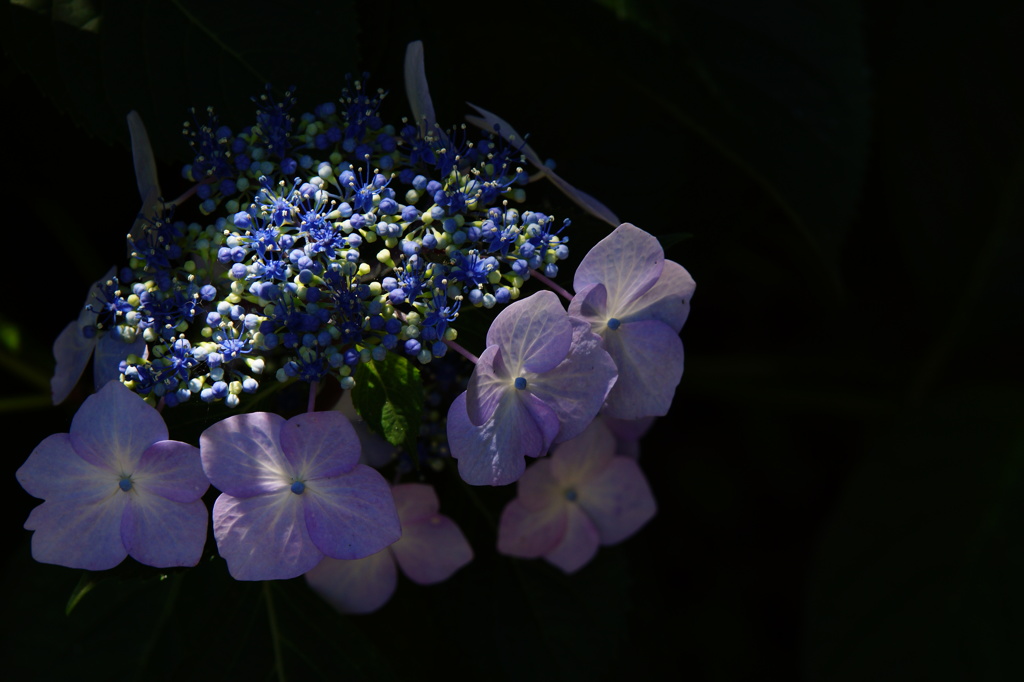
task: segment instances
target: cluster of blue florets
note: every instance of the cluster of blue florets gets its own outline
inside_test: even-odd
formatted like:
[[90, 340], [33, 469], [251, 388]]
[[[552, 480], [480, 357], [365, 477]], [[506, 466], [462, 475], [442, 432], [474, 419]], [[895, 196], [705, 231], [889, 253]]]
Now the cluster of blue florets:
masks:
[[358, 365], [397, 352], [425, 364], [445, 355], [456, 336], [455, 321], [468, 308], [492, 308], [514, 301], [533, 270], [552, 278], [568, 254], [565, 226], [544, 213], [510, 207], [525, 200], [521, 153], [501, 138], [482, 132], [475, 138], [465, 126], [443, 131], [404, 120], [399, 128], [384, 122], [378, 113], [385, 93], [368, 91], [360, 80], [344, 91], [339, 104], [327, 103], [297, 117], [290, 114], [296, 103], [290, 90], [277, 102], [268, 92], [256, 99], [256, 124], [236, 134], [207, 110], [207, 120], [185, 125], [185, 134], [196, 155], [182, 174], [195, 184], [201, 216], [219, 215], [212, 224], [179, 220], [180, 206], [159, 205], [129, 237], [130, 261], [104, 291], [102, 324], [129, 342], [144, 338], [145, 350], [121, 362], [122, 379], [131, 389], [173, 405], [193, 398], [236, 406], [244, 394], [256, 392], [268, 371], [278, 380], [318, 381], [331, 374], [350, 389]]

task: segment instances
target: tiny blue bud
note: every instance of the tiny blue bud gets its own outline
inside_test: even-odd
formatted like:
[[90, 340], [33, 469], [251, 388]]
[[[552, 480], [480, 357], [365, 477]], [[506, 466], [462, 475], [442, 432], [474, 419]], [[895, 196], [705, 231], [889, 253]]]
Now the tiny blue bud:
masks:
[[520, 390], [526, 389], [527, 384], [527, 380], [523, 377], [517, 377], [514, 382], [515, 387]]
[[126, 477], [120, 480], [118, 485], [121, 490], [125, 492], [130, 491], [132, 487], [132, 483], [130, 478]]
[[610, 318], [607, 322], [607, 327], [613, 330], [617, 330], [620, 327], [621, 323], [617, 318]]
[[304, 492], [305, 486], [303, 482], [299, 481], [295, 481], [290, 487], [291, 491], [295, 494], [301, 494]]

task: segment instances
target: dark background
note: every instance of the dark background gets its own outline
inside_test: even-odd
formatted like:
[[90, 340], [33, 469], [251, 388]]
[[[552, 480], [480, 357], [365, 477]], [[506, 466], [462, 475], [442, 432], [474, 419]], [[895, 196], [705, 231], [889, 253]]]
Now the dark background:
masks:
[[[275, 679], [265, 594], [259, 585], [233, 583], [216, 562], [160, 580], [140, 569], [120, 568], [63, 615], [79, 572], [32, 563], [22, 521], [36, 502], [18, 487], [12, 474], [45, 435], [66, 430], [78, 403], [49, 407], [52, 340], [77, 313], [89, 284], [124, 254], [123, 237], [139, 205], [123, 115], [139, 109], [157, 151], [162, 191], [171, 198], [188, 188], [178, 172], [189, 150], [178, 134], [188, 106], [213, 105], [235, 128], [249, 123], [263, 81], [296, 86], [300, 111], [337, 96], [347, 72], [371, 71], [371, 84], [391, 90], [382, 112], [388, 121], [407, 114], [401, 63], [407, 41], [421, 38], [438, 121], [457, 124], [471, 101], [508, 119], [571, 182], [666, 243], [666, 256], [687, 267], [698, 285], [683, 337], [688, 363], [671, 412], [646, 438], [640, 460], [660, 506], [651, 524], [568, 579], [543, 562], [512, 561], [495, 555], [489, 523], [451, 481], [441, 482], [442, 510], [460, 521], [478, 559], [443, 585], [421, 589], [404, 580], [389, 605], [371, 617], [339, 618], [295, 580], [271, 587], [289, 679], [402, 679], [435, 671], [460, 679], [618, 679], [628, 674], [659, 674], [698, 680], [1003, 680], [1023, 677], [1024, 393], [1021, 380], [1024, 196], [1024, 8], [1020, 2], [800, 2], [793, 0], [542, 2], [435, 6], [388, 2], [285, 9], [285, 3], [152, 2], [49, 3], [3, 6], [4, 174], [5, 301], [0, 311], [0, 354], [9, 522], [3, 526], [9, 558], [2, 588], [4, 661], [19, 679], [97, 678], [204, 679], [225, 675]], [[547, 186], [530, 187], [530, 204], [572, 219], [573, 257], [608, 232]], [[512, 491], [485, 491], [483, 503], [496, 511]]]

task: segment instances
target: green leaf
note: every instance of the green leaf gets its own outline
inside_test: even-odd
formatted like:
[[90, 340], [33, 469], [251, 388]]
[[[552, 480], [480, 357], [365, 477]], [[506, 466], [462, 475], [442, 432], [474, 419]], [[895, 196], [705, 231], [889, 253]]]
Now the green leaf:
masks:
[[404, 446], [411, 452], [415, 452], [416, 444], [424, 401], [423, 389], [419, 370], [407, 358], [389, 352], [383, 361], [373, 361], [359, 366], [355, 376], [356, 383], [352, 394], [354, 406], [371, 429], [383, 435], [388, 442], [397, 446]]

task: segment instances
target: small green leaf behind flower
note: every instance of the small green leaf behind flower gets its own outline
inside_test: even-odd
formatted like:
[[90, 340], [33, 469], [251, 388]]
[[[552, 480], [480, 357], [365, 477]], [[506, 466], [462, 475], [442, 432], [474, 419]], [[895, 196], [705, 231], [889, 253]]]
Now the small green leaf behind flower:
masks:
[[353, 402], [356, 409], [372, 430], [382, 435], [391, 444], [405, 447], [414, 454], [424, 401], [424, 395], [419, 370], [406, 358], [390, 352], [383, 361], [373, 361], [360, 365], [356, 372], [356, 384], [352, 391]]

